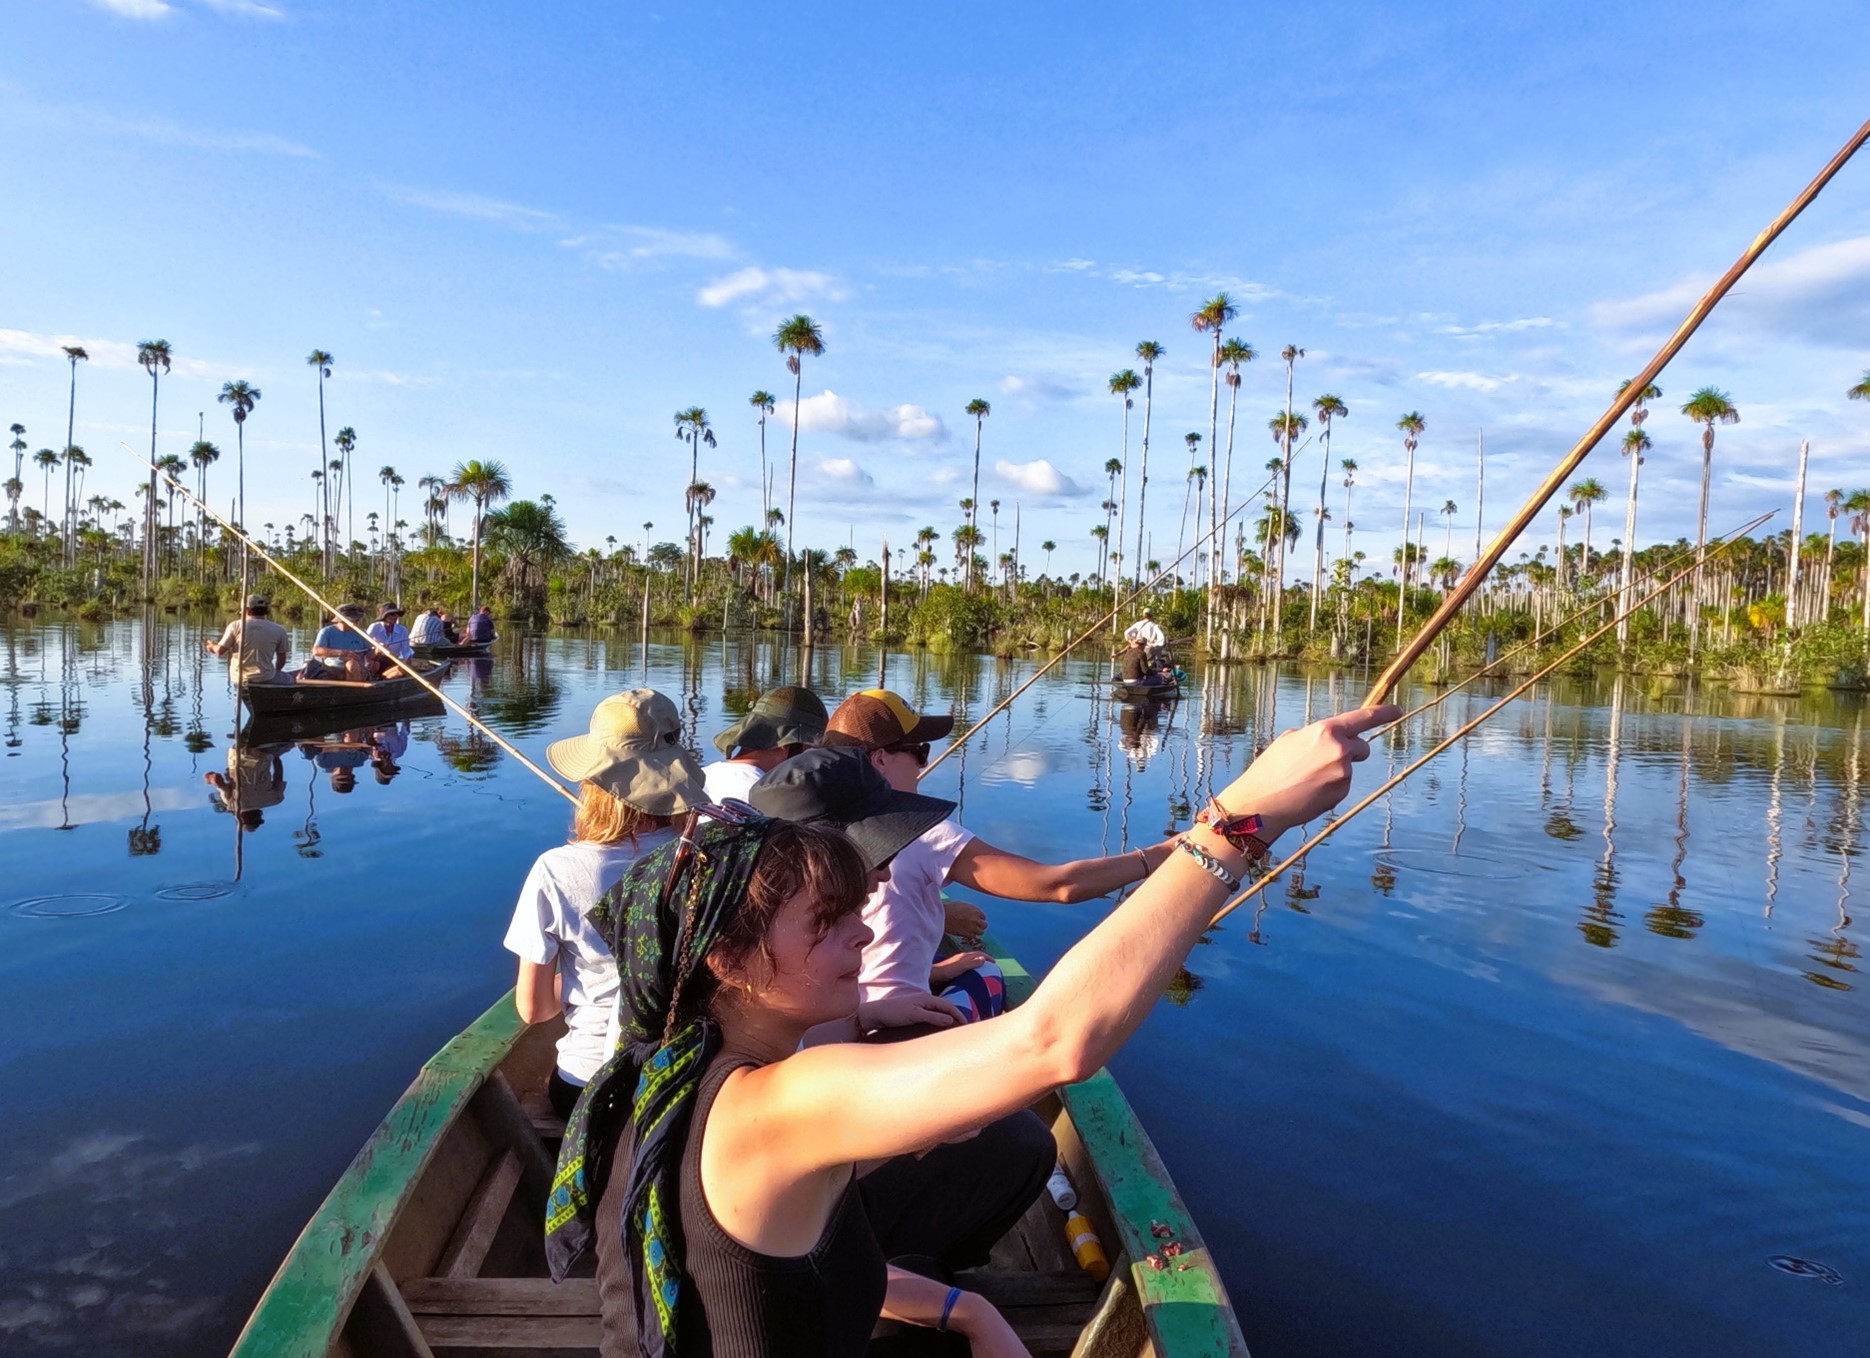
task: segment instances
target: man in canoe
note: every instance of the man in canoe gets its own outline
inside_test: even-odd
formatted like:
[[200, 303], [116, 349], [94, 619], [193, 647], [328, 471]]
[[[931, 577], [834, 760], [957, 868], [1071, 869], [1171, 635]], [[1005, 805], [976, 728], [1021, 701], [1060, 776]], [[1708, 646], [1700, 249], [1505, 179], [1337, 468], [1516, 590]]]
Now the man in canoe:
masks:
[[1159, 666], [1163, 649], [1167, 641], [1165, 634], [1155, 620], [1153, 609], [1145, 608], [1142, 616], [1125, 629], [1123, 639], [1127, 642], [1140, 642], [1145, 649], [1148, 664], [1152, 667]]
[[771, 690], [761, 695], [746, 715], [713, 738], [713, 745], [728, 757], [703, 769], [708, 800], [717, 803], [732, 798], [747, 800], [753, 788], [772, 770], [822, 740], [828, 715], [822, 700], [808, 688], [792, 686]]
[[[952, 821], [943, 821], [899, 854], [888, 880], [873, 891], [862, 914], [874, 937], [865, 950], [861, 989], [867, 1000], [902, 991], [946, 992], [949, 999], [980, 989], [998, 1001], [997, 974], [981, 966], [985, 955], [970, 952], [940, 957], [943, 935], [975, 937], [986, 929], [986, 915], [965, 902], [944, 903], [943, 890], [950, 882], [1001, 898], [1072, 903], [1098, 898], [1143, 879], [1173, 852], [1173, 840], [1111, 856], [1048, 865], [998, 848]], [[865, 690], [844, 700], [827, 724], [826, 746], [861, 748], [893, 788], [912, 791], [929, 759], [931, 742], [951, 734], [953, 717], [917, 714], [900, 696], [886, 690]], [[991, 1017], [998, 1003], [970, 1011], [971, 1018]]]
[[1120, 660], [1120, 674], [1124, 684], [1147, 685], [1157, 682], [1160, 672], [1150, 664], [1145, 643], [1139, 638], [1128, 638]]
[[375, 679], [374, 653], [365, 637], [365, 609], [361, 604], [347, 603], [339, 606], [336, 612], [317, 634], [312, 647], [312, 655], [301, 677], [310, 680], [344, 680], [367, 682]]
[[408, 631], [411, 646], [433, 647], [453, 644], [446, 631], [441, 611], [431, 603], [419, 613]]
[[396, 602], [386, 602], [381, 607], [378, 621], [369, 626], [367, 636], [383, 646], [400, 661], [412, 659], [413, 649], [411, 633], [403, 624], [404, 609]]
[[497, 637], [489, 605], [482, 605], [479, 610], [471, 614], [468, 621], [466, 633], [461, 644], [476, 645], [494, 642]]
[[230, 679], [237, 688], [251, 684], [290, 682], [280, 674], [287, 662], [289, 639], [286, 629], [270, 619], [270, 599], [254, 594], [246, 600], [244, 616], [229, 623], [219, 639], [204, 644], [211, 654], [229, 656]]

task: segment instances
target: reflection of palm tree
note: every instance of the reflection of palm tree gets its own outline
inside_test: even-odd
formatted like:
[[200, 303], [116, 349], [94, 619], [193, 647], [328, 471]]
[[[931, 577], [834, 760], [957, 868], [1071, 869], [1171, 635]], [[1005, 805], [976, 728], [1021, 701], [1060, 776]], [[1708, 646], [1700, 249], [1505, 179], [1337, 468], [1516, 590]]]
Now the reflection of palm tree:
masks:
[[1624, 676], [1620, 673], [1613, 677], [1606, 744], [1603, 837], [1604, 851], [1593, 874], [1593, 904], [1587, 908], [1578, 928], [1588, 944], [1602, 948], [1614, 947], [1619, 935], [1616, 926], [1623, 918], [1614, 908], [1618, 876], [1615, 860], [1616, 809], [1624, 696]]
[[1702, 914], [1681, 905], [1681, 895], [1686, 885], [1682, 870], [1685, 862], [1690, 835], [1688, 822], [1690, 761], [1692, 750], [1692, 722], [1685, 718], [1682, 722], [1682, 750], [1679, 766], [1677, 832], [1675, 839], [1676, 851], [1671, 863], [1672, 884], [1665, 903], [1654, 906], [1645, 914], [1645, 925], [1651, 932], [1664, 937], [1692, 939], [1705, 922]]

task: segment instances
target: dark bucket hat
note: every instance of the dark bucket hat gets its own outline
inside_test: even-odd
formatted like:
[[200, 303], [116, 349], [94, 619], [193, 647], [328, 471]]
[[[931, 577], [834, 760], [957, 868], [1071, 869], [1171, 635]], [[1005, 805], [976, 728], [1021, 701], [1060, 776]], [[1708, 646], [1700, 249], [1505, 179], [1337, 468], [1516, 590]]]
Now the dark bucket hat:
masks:
[[767, 691], [738, 722], [713, 737], [713, 744], [726, 756], [738, 749], [751, 751], [774, 749], [793, 744], [816, 745], [823, 737], [828, 719], [827, 709], [815, 693], [805, 687], [789, 686]]
[[782, 764], [756, 784], [749, 795], [753, 806], [767, 816], [808, 824], [827, 824], [840, 829], [853, 841], [873, 870], [955, 811], [955, 802], [894, 790], [862, 750], [847, 748], [810, 750]]

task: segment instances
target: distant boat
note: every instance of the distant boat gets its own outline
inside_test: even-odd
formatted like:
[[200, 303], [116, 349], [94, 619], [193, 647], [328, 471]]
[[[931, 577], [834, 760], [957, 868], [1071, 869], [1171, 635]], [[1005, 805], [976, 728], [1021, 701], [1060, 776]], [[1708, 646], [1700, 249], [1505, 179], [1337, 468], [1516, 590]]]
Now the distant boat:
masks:
[[493, 640], [482, 642], [433, 645], [416, 644], [413, 648], [414, 655], [418, 658], [471, 658], [490, 656]]
[[[528, 1026], [517, 1017], [510, 992], [427, 1063], [313, 1216], [264, 1293], [234, 1347], [233, 1358], [403, 1358], [416, 1354], [537, 1354], [597, 1358], [602, 1333], [596, 1282], [590, 1275], [552, 1284], [542, 1259], [543, 1216], [562, 1124], [550, 1114], [543, 1092], [563, 1022]], [[987, 1268], [961, 1273], [959, 1282], [992, 1300], [1034, 1354], [1121, 1358], [1246, 1358], [1246, 1345], [1212, 1258], [1148, 1137], [1107, 1070], [1033, 1105], [1055, 1133], [1062, 1162], [1112, 1265], [1104, 1281], [1079, 1267], [1066, 1236], [1066, 1218], [1044, 1194], [994, 1250]], [[1012, 999], [1028, 997], [1034, 982], [1015, 960], [1000, 959]]]
[[[255, 717], [301, 712], [334, 712], [354, 709], [393, 710], [405, 704], [433, 703], [433, 695], [415, 678], [407, 675], [373, 682], [325, 680], [249, 685], [242, 688], [242, 695]], [[452, 662], [442, 661], [410, 665], [411, 672], [433, 682], [445, 674]]]

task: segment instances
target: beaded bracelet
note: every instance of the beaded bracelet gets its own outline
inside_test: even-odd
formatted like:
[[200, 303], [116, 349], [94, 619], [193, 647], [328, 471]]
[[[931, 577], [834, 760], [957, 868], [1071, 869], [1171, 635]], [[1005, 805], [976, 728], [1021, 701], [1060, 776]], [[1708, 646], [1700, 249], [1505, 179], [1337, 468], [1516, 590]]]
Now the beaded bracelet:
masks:
[[1239, 879], [1220, 862], [1216, 857], [1185, 837], [1177, 840], [1177, 848], [1191, 856], [1203, 870], [1218, 880], [1231, 891], [1238, 890], [1240, 883]]

